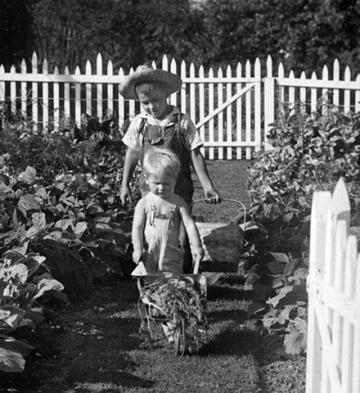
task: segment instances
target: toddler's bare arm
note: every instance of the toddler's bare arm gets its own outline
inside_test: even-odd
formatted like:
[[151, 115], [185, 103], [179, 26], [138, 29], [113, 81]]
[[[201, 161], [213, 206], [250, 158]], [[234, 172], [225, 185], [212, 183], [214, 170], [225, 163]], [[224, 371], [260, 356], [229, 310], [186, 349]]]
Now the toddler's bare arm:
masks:
[[136, 205], [134, 215], [132, 227], [132, 232], [133, 254], [133, 261], [138, 264], [141, 259], [143, 253], [144, 243], [144, 228], [146, 216], [145, 211], [143, 200], [142, 198]]

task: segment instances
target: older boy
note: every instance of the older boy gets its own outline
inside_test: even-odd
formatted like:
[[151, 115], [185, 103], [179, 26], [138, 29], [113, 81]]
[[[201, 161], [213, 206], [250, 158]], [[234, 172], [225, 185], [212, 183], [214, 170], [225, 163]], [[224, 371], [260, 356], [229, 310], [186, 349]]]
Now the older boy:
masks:
[[142, 162], [145, 151], [152, 146], [168, 148], [173, 151], [179, 157], [181, 164], [181, 170], [178, 182], [175, 188], [175, 192], [182, 197], [190, 205], [193, 192], [193, 186], [191, 178], [190, 163], [192, 163], [204, 191], [205, 198], [212, 203], [218, 202], [220, 198], [219, 194], [215, 189], [209, 176], [204, 158], [199, 150], [203, 143], [193, 123], [187, 115], [180, 113], [179, 109], [167, 103], [167, 96], [180, 89], [182, 81], [180, 77], [170, 72], [154, 69], [146, 65], [138, 66], [134, 73], [124, 77], [119, 86], [119, 91], [125, 98], [139, 100], [144, 112], [136, 116], [131, 123], [128, 130], [123, 139], [124, 144], [128, 147], [125, 159], [121, 192], [121, 199], [124, 204], [127, 198], [131, 199], [129, 188], [129, 182], [138, 161]]
[[[153, 146], [166, 148], [174, 152], [179, 158], [181, 167], [179, 176], [175, 186], [175, 193], [180, 196], [190, 205], [194, 191], [191, 176], [190, 164], [192, 164], [203, 188], [205, 198], [211, 203], [219, 203], [220, 195], [213, 185], [208, 173], [205, 161], [200, 149], [203, 143], [192, 121], [187, 115], [180, 112], [178, 108], [168, 104], [167, 99], [170, 95], [181, 88], [182, 80], [178, 75], [165, 71], [151, 68], [145, 64], [137, 68], [135, 72], [124, 77], [119, 84], [119, 92], [127, 99], [139, 100], [143, 111], [133, 119], [123, 139], [124, 144], [128, 147], [125, 158], [120, 196], [122, 203], [125, 203], [127, 199], [131, 200], [131, 194], [129, 188], [129, 183], [134, 170], [138, 162], [142, 163], [145, 152]], [[185, 249], [188, 248], [185, 238], [185, 231], [181, 232], [180, 240]], [[184, 261], [187, 266], [188, 262]]]

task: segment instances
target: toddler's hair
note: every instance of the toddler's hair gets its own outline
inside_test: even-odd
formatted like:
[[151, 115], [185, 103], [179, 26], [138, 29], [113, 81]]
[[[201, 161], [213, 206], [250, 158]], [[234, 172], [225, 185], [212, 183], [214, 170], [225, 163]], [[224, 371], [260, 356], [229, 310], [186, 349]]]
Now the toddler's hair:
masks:
[[163, 83], [159, 82], [143, 82], [135, 86], [135, 93], [137, 97], [140, 93], [143, 94], [147, 95], [152, 91], [156, 89], [164, 90], [164, 91], [168, 92], [167, 86]]
[[179, 175], [180, 169], [180, 161], [176, 154], [174, 154], [171, 150], [158, 148], [153, 147], [146, 152], [144, 156], [143, 165], [143, 169], [146, 176], [156, 175], [159, 174], [172, 177], [175, 181]]

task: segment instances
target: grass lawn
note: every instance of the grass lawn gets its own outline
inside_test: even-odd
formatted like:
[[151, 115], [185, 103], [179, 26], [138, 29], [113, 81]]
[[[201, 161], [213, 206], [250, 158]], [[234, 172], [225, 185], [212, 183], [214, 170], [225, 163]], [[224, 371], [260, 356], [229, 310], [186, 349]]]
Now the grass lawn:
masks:
[[119, 281], [97, 286], [79, 301], [74, 302], [57, 315], [50, 325], [44, 325], [37, 338], [39, 350], [29, 361], [24, 374], [14, 376], [3, 384], [3, 378], [0, 392], [42, 393], [178, 393], [304, 393], [304, 359], [300, 357], [287, 358], [277, 337], [260, 335], [254, 321], [247, 314], [247, 308], [251, 299], [251, 293], [245, 292], [234, 276], [221, 278], [217, 285], [208, 287], [208, 311], [209, 329], [199, 353], [178, 358], [173, 353], [173, 346], [167, 343], [158, 325], [152, 325], [156, 338], [151, 341], [146, 334], [138, 332], [140, 320], [137, 308], [138, 295], [135, 280]]
[[[244, 203], [248, 208], [250, 201], [247, 191], [247, 179], [248, 168], [252, 162], [243, 160], [235, 161], [225, 161], [207, 161], [208, 172], [215, 186], [222, 198], [234, 199]], [[230, 220], [238, 214], [241, 208], [238, 204], [225, 201], [219, 205], [207, 205], [200, 203], [194, 205], [193, 211], [195, 215], [200, 215], [204, 217], [206, 221], [210, 221], [215, 222], [219, 221]], [[201, 186], [196, 176], [193, 176], [194, 184], [194, 200], [202, 199], [204, 198]]]
[[[44, 324], [35, 336], [39, 349], [29, 360], [24, 373], [19, 375], [0, 375], [0, 392], [42, 393], [217, 393], [305, 393], [305, 360], [302, 356], [289, 357], [285, 354], [279, 337], [260, 334], [256, 322], [247, 312], [251, 299], [251, 292], [244, 290], [241, 278], [235, 274], [222, 276], [216, 284], [208, 286], [208, 314], [209, 329], [198, 353], [178, 358], [173, 353], [173, 347], [167, 343], [158, 325], [153, 327], [157, 338], [151, 341], [145, 333], [139, 333], [140, 319], [137, 306], [138, 296], [135, 280], [114, 281], [95, 285], [88, 293], [76, 299], [69, 305], [60, 309], [51, 318], [51, 323]], [[246, 191], [246, 174], [247, 162], [209, 162], [208, 168], [212, 178], [222, 196], [241, 200], [248, 205], [249, 201]], [[206, 206], [200, 207], [207, 220], [231, 219], [237, 211], [237, 207], [225, 207], [225, 203], [215, 207]], [[201, 197], [201, 190], [196, 182], [195, 198]]]

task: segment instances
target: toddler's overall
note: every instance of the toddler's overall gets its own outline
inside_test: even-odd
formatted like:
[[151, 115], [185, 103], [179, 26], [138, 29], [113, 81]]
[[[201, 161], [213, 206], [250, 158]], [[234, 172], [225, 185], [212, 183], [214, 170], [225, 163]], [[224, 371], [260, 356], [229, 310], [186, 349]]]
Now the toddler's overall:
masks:
[[149, 193], [145, 196], [146, 200], [146, 219], [144, 231], [145, 249], [145, 253], [143, 261], [148, 274], [160, 272], [164, 272], [176, 274], [183, 274], [183, 250], [179, 244], [180, 218], [180, 213], [177, 205], [172, 205], [166, 214], [162, 214], [157, 210], [153, 194]]

